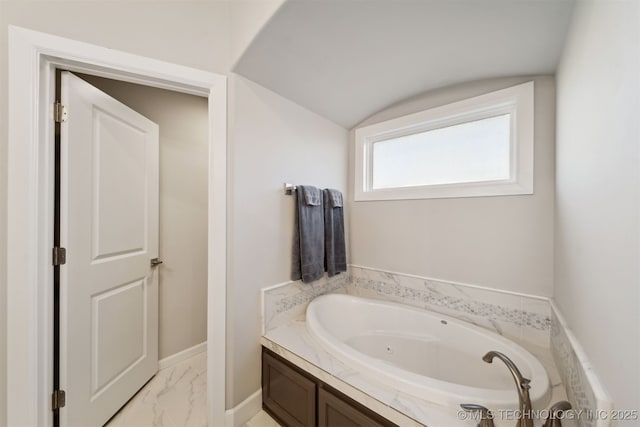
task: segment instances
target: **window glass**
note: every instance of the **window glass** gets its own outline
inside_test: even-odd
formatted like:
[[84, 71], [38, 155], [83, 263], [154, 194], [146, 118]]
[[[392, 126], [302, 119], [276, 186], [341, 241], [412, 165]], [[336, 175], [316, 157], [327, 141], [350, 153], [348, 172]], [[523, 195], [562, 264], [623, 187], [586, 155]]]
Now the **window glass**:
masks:
[[372, 144], [372, 189], [378, 189], [432, 185], [506, 180], [510, 178], [510, 137], [511, 113], [496, 116], [376, 142]]

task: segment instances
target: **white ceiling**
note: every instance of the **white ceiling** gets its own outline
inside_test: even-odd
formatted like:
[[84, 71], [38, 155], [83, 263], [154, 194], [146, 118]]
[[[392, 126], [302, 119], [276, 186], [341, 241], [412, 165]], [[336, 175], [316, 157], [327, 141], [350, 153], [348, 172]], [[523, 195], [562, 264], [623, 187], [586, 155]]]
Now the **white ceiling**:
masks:
[[351, 128], [369, 116], [399, 101], [432, 89], [462, 82], [494, 77], [555, 73], [571, 18], [574, 0], [287, 0], [266, 24], [236, 64], [234, 71], [347, 128]]

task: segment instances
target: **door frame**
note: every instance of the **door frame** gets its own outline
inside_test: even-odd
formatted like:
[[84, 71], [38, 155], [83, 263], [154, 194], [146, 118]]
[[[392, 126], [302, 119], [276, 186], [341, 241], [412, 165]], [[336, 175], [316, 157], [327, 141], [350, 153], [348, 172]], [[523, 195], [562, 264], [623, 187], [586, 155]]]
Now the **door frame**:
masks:
[[55, 84], [55, 69], [59, 68], [201, 96], [208, 98], [209, 129], [208, 190], [208, 226], [207, 407], [209, 425], [224, 426], [225, 412], [226, 352], [220, 350], [226, 348], [226, 202], [227, 80], [225, 76], [9, 25], [9, 113], [7, 226], [7, 425], [52, 426], [51, 402], [53, 365], [53, 269], [51, 255], [53, 244], [54, 125], [52, 120]]

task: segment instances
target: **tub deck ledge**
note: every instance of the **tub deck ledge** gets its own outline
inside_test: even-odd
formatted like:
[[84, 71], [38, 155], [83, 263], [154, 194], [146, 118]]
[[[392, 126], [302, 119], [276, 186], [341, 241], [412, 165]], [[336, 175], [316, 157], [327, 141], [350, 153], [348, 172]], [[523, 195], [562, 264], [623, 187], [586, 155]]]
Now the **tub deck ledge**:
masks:
[[[261, 344], [282, 357], [360, 403], [400, 426], [412, 427], [416, 426], [439, 427], [446, 426], [475, 427], [478, 422], [471, 419], [465, 419], [456, 410], [411, 396], [358, 372], [345, 364], [326, 351], [307, 330], [305, 319], [296, 319], [266, 332], [261, 338]], [[551, 382], [552, 390], [551, 403], [566, 399], [565, 392], [549, 349], [513, 340], [537, 357], [547, 371]], [[496, 427], [512, 427], [516, 421], [507, 418], [506, 412], [503, 420], [498, 413], [495, 420]], [[576, 427], [572, 420], [565, 420], [562, 425], [566, 427]], [[535, 425], [542, 425], [543, 420], [538, 420]]]

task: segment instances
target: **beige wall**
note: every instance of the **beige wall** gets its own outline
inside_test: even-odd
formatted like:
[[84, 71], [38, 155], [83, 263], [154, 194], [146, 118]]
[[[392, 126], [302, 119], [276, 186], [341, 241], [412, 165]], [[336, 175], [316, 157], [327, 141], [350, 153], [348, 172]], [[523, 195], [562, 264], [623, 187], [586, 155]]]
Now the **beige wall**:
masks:
[[638, 1], [624, 1], [586, 1], [578, 3], [568, 41], [557, 76], [558, 96], [555, 298], [570, 327], [584, 348], [598, 376], [619, 409], [640, 409], [640, 136], [638, 115], [640, 110], [640, 47], [640, 9]]
[[[4, 306], [6, 299], [5, 261], [6, 257], [6, 211], [7, 101], [7, 26], [11, 24], [125, 51], [215, 72], [226, 73], [229, 68], [229, 7], [227, 2], [221, 1], [204, 2], [187, 0], [178, 2], [157, 1], [117, 2], [104, 0], [88, 1], [55, 1], [1, 0], [0, 5], [0, 320], [0, 384], [5, 384], [6, 364], [6, 311]], [[4, 425], [5, 413], [5, 386], [0, 388], [0, 425]]]
[[269, 20], [286, 0], [231, 0], [229, 4], [231, 20], [230, 26], [231, 30], [231, 43], [230, 47], [231, 65], [235, 64], [253, 40], [259, 31]]
[[[548, 296], [552, 295], [553, 275], [553, 228], [555, 93], [553, 77], [534, 77], [535, 87], [535, 195], [364, 202], [351, 202], [351, 262], [358, 265], [536, 295]], [[358, 126], [367, 125], [504, 88], [528, 81], [533, 78], [522, 77], [486, 80], [446, 88], [424, 94], [391, 107], [366, 120]], [[353, 181], [353, 131], [350, 146], [350, 186]]]
[[208, 107], [206, 98], [90, 76], [81, 76], [87, 81], [159, 125], [160, 133], [160, 214], [159, 255], [164, 262], [159, 271], [159, 359], [164, 358], [198, 344], [206, 340], [207, 306], [207, 252], [208, 124]]
[[6, 336], [7, 319], [6, 314], [6, 300], [7, 296], [6, 281], [6, 250], [7, 228], [6, 220], [7, 210], [7, 139], [8, 129], [7, 125], [8, 113], [6, 100], [8, 96], [7, 69], [7, 40], [5, 18], [7, 14], [7, 3], [0, 1], [0, 47], [0, 425], [6, 425], [6, 357], [7, 353]]
[[7, 352], [6, 337], [6, 325], [7, 321], [6, 314], [6, 250], [7, 228], [6, 220], [7, 208], [7, 139], [8, 129], [7, 125], [8, 113], [8, 108], [6, 100], [8, 96], [7, 69], [7, 39], [5, 18], [7, 14], [7, 2], [0, 2], [0, 39], [0, 425], [6, 425], [6, 356]]
[[237, 75], [233, 75], [230, 80], [229, 191], [228, 216], [228, 290], [227, 407], [233, 407], [260, 388], [260, 288], [289, 281], [293, 226], [294, 198], [283, 194], [283, 183], [306, 184], [347, 190], [347, 130]]

